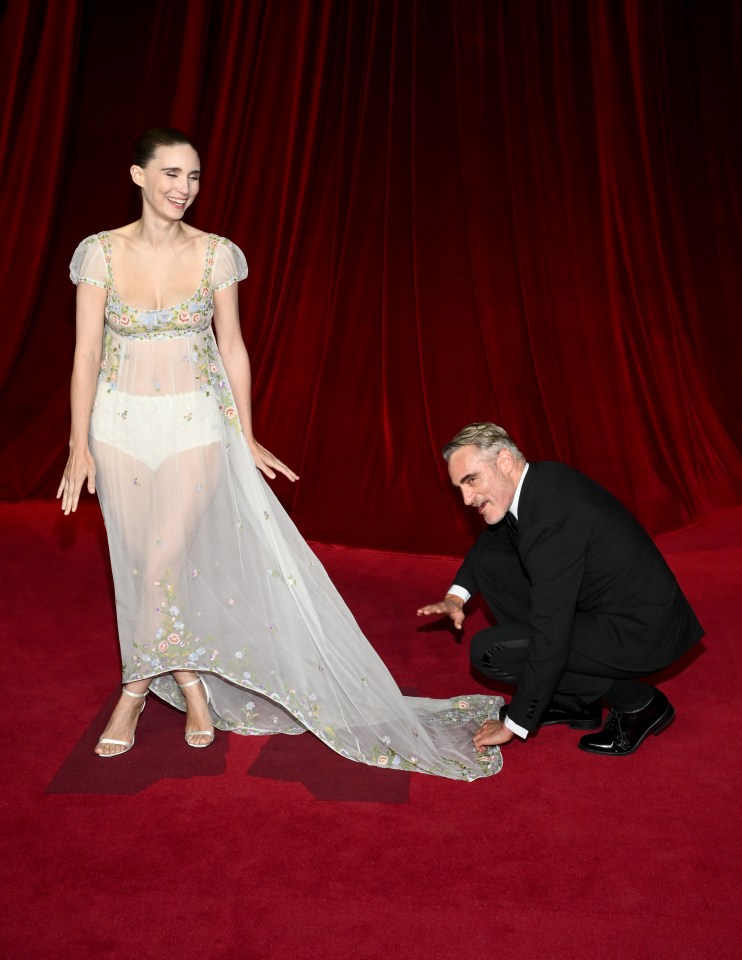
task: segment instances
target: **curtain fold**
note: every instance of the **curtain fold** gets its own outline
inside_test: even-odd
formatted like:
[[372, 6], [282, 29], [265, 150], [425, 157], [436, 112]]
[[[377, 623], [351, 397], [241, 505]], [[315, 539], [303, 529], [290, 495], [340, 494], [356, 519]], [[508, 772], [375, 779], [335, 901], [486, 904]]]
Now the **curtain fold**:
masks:
[[459, 553], [477, 528], [451, 489], [439, 447], [469, 420], [491, 419], [505, 426], [531, 459], [561, 459], [586, 472], [617, 494], [654, 533], [679, 527], [739, 503], [742, 479], [740, 402], [740, 140], [742, 4], [726, 0], [710, 5], [692, 0], [440, 0], [252, 0], [77, 3], [7, 4], [0, 27], [0, 61], [6, 98], [0, 116], [0, 153], [7, 176], [0, 205], [9, 243], [0, 271], [7, 313], [0, 363], [1, 499], [52, 495], [64, 462], [68, 425], [67, 393], [74, 334], [74, 294], [65, 269], [76, 243], [86, 235], [137, 218], [137, 198], [128, 176], [130, 142], [147, 126], [169, 123], [191, 131], [200, 149], [204, 179], [192, 223], [228, 236], [244, 249], [251, 271], [240, 292], [244, 331], [253, 364], [257, 436], [302, 474], [295, 488], [279, 480], [276, 488], [305, 535], [326, 541], [432, 553]]

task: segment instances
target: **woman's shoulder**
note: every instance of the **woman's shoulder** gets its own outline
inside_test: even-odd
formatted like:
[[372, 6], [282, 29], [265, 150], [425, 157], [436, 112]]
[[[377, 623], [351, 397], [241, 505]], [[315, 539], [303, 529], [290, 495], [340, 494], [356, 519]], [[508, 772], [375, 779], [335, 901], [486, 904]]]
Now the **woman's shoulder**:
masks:
[[101, 244], [109, 237], [109, 231], [105, 230], [90, 235], [86, 237], [77, 244], [77, 249], [85, 249], [95, 244]]
[[108, 279], [108, 265], [110, 258], [107, 246], [107, 231], [88, 236], [77, 245], [70, 263], [70, 278], [75, 285], [83, 281], [96, 286], [106, 287]]

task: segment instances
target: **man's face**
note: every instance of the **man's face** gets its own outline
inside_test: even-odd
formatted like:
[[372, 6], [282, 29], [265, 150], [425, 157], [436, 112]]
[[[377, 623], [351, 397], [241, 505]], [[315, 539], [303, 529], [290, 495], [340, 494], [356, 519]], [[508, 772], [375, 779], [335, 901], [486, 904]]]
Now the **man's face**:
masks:
[[506, 450], [501, 450], [494, 461], [488, 458], [476, 446], [468, 445], [456, 450], [451, 456], [449, 462], [449, 473], [453, 484], [460, 488], [464, 503], [475, 508], [488, 524], [494, 524], [502, 520], [512, 503], [517, 485], [518, 477], [512, 454]]

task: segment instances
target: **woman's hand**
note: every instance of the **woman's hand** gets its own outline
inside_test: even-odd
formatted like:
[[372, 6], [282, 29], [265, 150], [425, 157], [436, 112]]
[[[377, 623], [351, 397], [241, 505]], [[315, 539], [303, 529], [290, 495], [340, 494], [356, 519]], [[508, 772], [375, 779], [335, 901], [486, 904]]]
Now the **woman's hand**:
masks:
[[277, 471], [288, 478], [291, 482], [295, 482], [299, 477], [289, 468], [269, 451], [256, 441], [253, 440], [247, 443], [256, 465], [265, 475], [271, 479], [275, 479]]
[[62, 510], [65, 515], [76, 511], [81, 491], [86, 479], [89, 493], [95, 494], [95, 480], [96, 470], [93, 458], [88, 449], [81, 453], [71, 450], [56, 497], [57, 499], [62, 498]]

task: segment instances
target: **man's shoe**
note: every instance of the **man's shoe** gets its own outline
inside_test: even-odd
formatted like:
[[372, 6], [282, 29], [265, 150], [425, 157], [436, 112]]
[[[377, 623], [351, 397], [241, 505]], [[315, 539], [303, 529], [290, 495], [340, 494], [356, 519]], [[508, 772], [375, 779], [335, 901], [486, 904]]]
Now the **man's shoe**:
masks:
[[[579, 710], [571, 711], [557, 706], [552, 703], [546, 710], [539, 724], [543, 726], [561, 724], [568, 724], [571, 728], [584, 729], [595, 729], [601, 726], [602, 718], [602, 708], [599, 700]], [[499, 719], [504, 720], [507, 715], [507, 704], [500, 709]]]
[[676, 714], [667, 697], [658, 689], [649, 704], [639, 711], [629, 712], [613, 709], [609, 713], [604, 726], [600, 732], [582, 737], [579, 742], [579, 748], [584, 751], [607, 756], [626, 756], [636, 751], [643, 741], [650, 733], [657, 735], [669, 726]]

